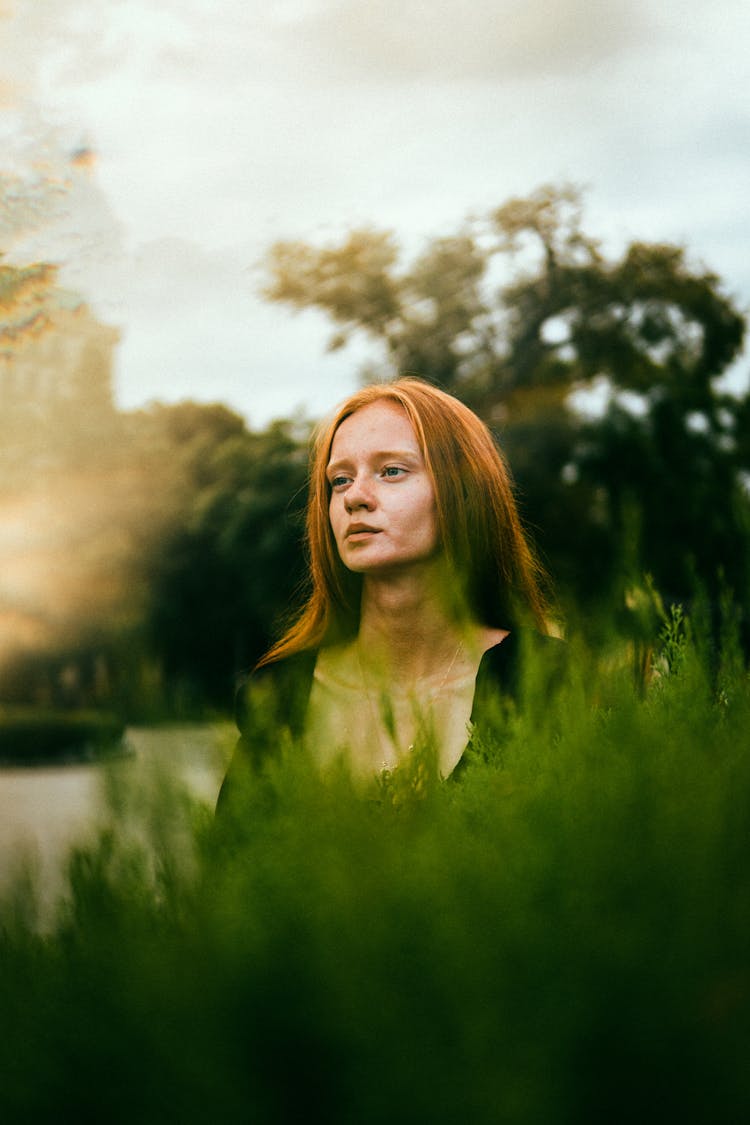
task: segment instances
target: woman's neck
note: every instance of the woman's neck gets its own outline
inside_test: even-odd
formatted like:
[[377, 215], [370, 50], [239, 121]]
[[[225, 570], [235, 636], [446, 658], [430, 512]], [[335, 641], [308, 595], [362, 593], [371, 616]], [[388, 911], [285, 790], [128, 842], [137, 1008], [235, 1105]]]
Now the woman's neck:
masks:
[[482, 630], [467, 617], [457, 614], [446, 596], [446, 585], [434, 568], [426, 567], [418, 573], [411, 570], [406, 574], [385, 576], [367, 575], [363, 586], [359, 632], [357, 642], [360, 659], [373, 674], [405, 684], [414, 684], [423, 679], [442, 673], [455, 658], [459, 648], [474, 648], [481, 643], [477, 634]]

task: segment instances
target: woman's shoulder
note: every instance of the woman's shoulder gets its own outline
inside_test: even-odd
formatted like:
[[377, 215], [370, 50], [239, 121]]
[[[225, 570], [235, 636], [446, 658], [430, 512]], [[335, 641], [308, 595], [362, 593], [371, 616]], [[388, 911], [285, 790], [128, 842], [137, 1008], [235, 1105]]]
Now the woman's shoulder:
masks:
[[484, 653], [480, 663], [477, 681], [478, 691], [500, 691], [504, 694], [517, 699], [527, 678], [538, 676], [546, 680], [555, 680], [562, 675], [565, 666], [567, 646], [561, 638], [543, 633], [528, 627], [519, 627], [509, 630], [503, 640], [487, 649]]
[[304, 649], [281, 659], [256, 668], [241, 679], [235, 695], [235, 716], [238, 727], [244, 733], [250, 723], [262, 713], [264, 721], [275, 723], [281, 722], [296, 730], [298, 712], [304, 713], [311, 686], [318, 649]]
[[285, 730], [294, 738], [301, 733], [317, 654], [316, 650], [303, 650], [278, 661], [271, 662], [253, 670], [241, 679], [235, 695], [235, 720], [241, 733], [217, 799], [217, 812], [225, 812], [236, 796], [241, 797], [249, 778], [254, 777], [265, 761], [274, 756], [284, 739]]
[[506, 661], [522, 659], [523, 654], [536, 653], [549, 656], [558, 655], [564, 652], [566, 648], [565, 641], [558, 636], [542, 633], [535, 629], [528, 626], [519, 626], [507, 630], [502, 640], [486, 649], [483, 658], [490, 666]]
[[289, 680], [297, 678], [313, 671], [319, 650], [310, 648], [297, 651], [278, 660], [263, 664], [257, 667], [243, 677], [240, 685], [273, 680]]

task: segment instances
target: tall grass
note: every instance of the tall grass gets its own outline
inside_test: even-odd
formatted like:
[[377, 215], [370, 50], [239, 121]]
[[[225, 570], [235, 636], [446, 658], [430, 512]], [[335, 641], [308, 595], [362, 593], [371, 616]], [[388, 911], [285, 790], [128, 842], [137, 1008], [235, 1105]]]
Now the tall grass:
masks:
[[750, 1110], [750, 684], [731, 629], [716, 660], [676, 612], [665, 628], [646, 692], [635, 691], [627, 664], [594, 659], [571, 644], [571, 680], [554, 703], [531, 683], [525, 709], [505, 715], [503, 738], [478, 748], [461, 781], [439, 783], [425, 758], [363, 790], [340, 769], [322, 779], [301, 754], [288, 747], [248, 789], [239, 814], [215, 822], [211, 811], [164, 785], [149, 794], [113, 794], [111, 823], [94, 844], [70, 855], [67, 892], [53, 921], [41, 931], [25, 906], [33, 888], [20, 885], [4, 905], [0, 970], [0, 1120], [44, 1123], [66, 1117], [109, 1123], [294, 1122], [519, 1122], [742, 1121]]

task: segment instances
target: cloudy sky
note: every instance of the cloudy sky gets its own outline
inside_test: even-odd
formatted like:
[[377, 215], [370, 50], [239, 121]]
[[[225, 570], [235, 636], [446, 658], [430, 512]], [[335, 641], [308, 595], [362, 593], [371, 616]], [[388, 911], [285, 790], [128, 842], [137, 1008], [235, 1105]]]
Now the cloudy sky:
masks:
[[296, 315], [261, 302], [258, 261], [276, 238], [334, 239], [355, 224], [392, 228], [410, 249], [457, 226], [463, 217], [550, 182], [574, 181], [586, 187], [586, 227], [614, 250], [632, 238], [681, 241], [696, 260], [717, 271], [741, 307], [750, 309], [750, 3], [734, 0], [471, 0], [158, 0], [0, 0], [0, 248], [12, 262], [41, 258], [60, 262], [62, 283], [84, 295], [101, 319], [122, 329], [116, 372], [118, 400], [127, 409], [154, 399], [224, 400], [257, 425], [300, 408], [315, 417], [353, 388], [364, 346], [326, 356], [327, 323], [314, 313]]

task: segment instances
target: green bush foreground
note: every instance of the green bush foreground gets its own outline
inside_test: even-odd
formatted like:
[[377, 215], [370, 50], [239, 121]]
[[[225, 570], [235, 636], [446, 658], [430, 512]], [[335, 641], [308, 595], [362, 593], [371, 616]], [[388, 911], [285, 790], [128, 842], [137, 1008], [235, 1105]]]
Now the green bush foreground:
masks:
[[622, 670], [574, 652], [575, 677], [555, 705], [531, 692], [524, 718], [508, 714], [504, 739], [476, 756], [460, 783], [435, 781], [426, 756], [367, 792], [356, 788], [343, 774], [321, 779], [298, 752], [285, 751], [248, 793], [241, 818], [216, 824], [210, 811], [163, 786], [148, 794], [122, 794], [112, 782], [112, 824], [94, 844], [71, 854], [67, 895], [49, 926], [35, 926], [30, 888], [20, 883], [4, 905], [0, 966], [0, 1119], [10, 1122], [92, 1121], [113, 1123], [268, 1122], [520, 1122], [743, 1121], [750, 1110], [750, 753], [750, 683], [731, 644], [709, 673], [701, 647], [687, 640], [677, 617], [665, 634], [656, 674], [642, 697]]

